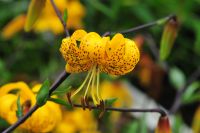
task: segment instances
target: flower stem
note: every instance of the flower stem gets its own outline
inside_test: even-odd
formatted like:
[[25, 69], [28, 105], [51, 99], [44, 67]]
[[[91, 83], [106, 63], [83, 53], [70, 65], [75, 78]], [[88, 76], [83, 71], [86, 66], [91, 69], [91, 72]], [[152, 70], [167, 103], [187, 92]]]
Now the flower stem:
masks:
[[160, 25], [164, 24], [168, 21], [175, 18], [177, 16], [173, 15], [170, 15], [168, 16], [155, 21], [142, 25], [128, 29], [122, 31], [114, 32], [106, 32], [101, 36], [105, 36], [112, 35], [117, 33], [121, 33], [124, 34], [133, 32], [147, 28], [154, 27], [152, 26]]
[[65, 31], [66, 37], [69, 37], [70, 36], [69, 31], [68, 31], [66, 22], [63, 20], [61, 13], [58, 9], [55, 3], [54, 4], [54, 0], [50, 0], [51, 3], [56, 13], [56, 14], [60, 20], [62, 24]]
[[[123, 108], [119, 108], [109, 107], [105, 107], [105, 111], [111, 111], [124, 112], [128, 113], [129, 112], [147, 113], [152, 113], [153, 112], [158, 113], [162, 116], [166, 116], [167, 114], [164, 110], [160, 109], [138, 109], [130, 108], [132, 109]], [[89, 106], [85, 106], [85, 108], [87, 108], [90, 109], [88, 108], [95, 109], [99, 109], [99, 107], [93, 105], [93, 107], [91, 104], [89, 108]], [[73, 104], [74, 107], [82, 108], [82, 105], [77, 104]]]

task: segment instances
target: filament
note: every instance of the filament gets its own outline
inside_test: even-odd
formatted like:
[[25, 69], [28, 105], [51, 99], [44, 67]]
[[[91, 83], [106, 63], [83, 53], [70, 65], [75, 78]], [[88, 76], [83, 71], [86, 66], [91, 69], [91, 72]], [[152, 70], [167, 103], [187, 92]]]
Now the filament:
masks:
[[87, 94], [92, 80], [95, 74], [95, 72], [96, 66], [94, 66], [92, 70], [92, 73], [89, 80], [86, 90], [84, 96], [84, 100]]
[[97, 92], [97, 97], [100, 101], [102, 99], [100, 93], [99, 89], [99, 85], [100, 75], [99, 68], [97, 68], [97, 88], [96, 86]]
[[72, 94], [71, 98], [75, 96], [77, 93], [81, 91], [88, 79], [92, 71], [93, 70], [90, 70], [87, 75], [84, 81], [78, 89]]

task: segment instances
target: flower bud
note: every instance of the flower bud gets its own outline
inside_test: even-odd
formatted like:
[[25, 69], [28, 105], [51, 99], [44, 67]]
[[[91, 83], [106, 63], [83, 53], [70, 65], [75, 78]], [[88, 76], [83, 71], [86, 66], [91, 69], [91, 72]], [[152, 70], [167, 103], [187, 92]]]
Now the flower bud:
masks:
[[159, 119], [156, 130], [155, 129], [155, 133], [172, 133], [170, 125], [169, 120], [167, 116], [161, 116]]
[[160, 50], [160, 58], [161, 60], [165, 60], [169, 55], [174, 43], [175, 39], [176, 39], [179, 26], [179, 23], [176, 17], [174, 17], [168, 21], [165, 26], [162, 36]]

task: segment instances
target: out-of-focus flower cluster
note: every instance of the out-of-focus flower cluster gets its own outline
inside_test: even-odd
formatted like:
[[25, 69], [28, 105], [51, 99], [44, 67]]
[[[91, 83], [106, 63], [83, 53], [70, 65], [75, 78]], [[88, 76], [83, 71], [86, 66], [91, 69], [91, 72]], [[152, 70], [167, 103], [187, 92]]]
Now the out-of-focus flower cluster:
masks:
[[[32, 28], [33, 31], [37, 32], [41, 32], [50, 31], [56, 34], [62, 33], [64, 31], [63, 28], [62, 24], [58, 18], [50, 2], [50, 0], [46, 0], [46, 1], [45, 5], [35, 23]], [[79, 0], [55, 0], [55, 3], [59, 10], [63, 14], [66, 9], [67, 11], [67, 27], [70, 29], [76, 29], [81, 28], [83, 27], [82, 20], [85, 15], [85, 9], [83, 5], [81, 4]], [[15, 18], [5, 26], [2, 32], [2, 36], [6, 39], [8, 39], [10, 38], [16, 33], [23, 30], [26, 22], [27, 20], [27, 15], [23, 14], [21, 14]]]
[[[83, 133], [89, 132], [96, 133], [101, 133], [98, 130], [98, 122], [94, 115], [92, 111], [79, 109], [68, 110], [61, 108], [58, 104], [48, 101], [46, 104], [33, 113], [31, 117], [26, 120], [17, 130], [21, 131], [42, 132], [46, 132], [63, 133], [67, 132], [70, 133], [74, 133], [78, 132]], [[13, 124], [18, 119], [16, 111], [17, 111], [17, 103], [18, 95], [20, 98], [20, 104], [22, 108], [23, 115], [28, 112], [30, 108], [34, 105], [36, 101], [35, 96], [40, 88], [41, 86], [40, 84], [34, 85], [32, 89], [28, 87], [26, 83], [22, 82], [18, 82], [14, 83], [10, 83], [0, 87], [0, 117], [6, 120], [9, 124]], [[100, 86], [102, 90], [101, 93], [103, 98], [107, 99], [108, 98], [118, 98], [116, 102], [112, 105], [115, 107], [126, 107], [132, 105], [132, 99], [127, 88], [120, 82], [112, 83], [108, 81], [103, 81]], [[111, 117], [112, 123], [116, 123], [120, 118], [120, 113], [112, 112]], [[116, 93], [116, 89], [117, 91], [119, 93]]]
[[[17, 82], [15, 83], [10, 83], [5, 85], [0, 88], [0, 117], [1, 117], [6, 120], [9, 124], [14, 124], [18, 119], [16, 112], [17, 110], [17, 103], [18, 95], [20, 98], [20, 103], [22, 107], [22, 111], [23, 115], [27, 113], [32, 106], [36, 103], [36, 100], [34, 92], [36, 92], [40, 89], [41, 85], [39, 84], [35, 85], [32, 89], [29, 88], [26, 83], [22, 82]], [[56, 104], [52, 102], [47, 102], [45, 105], [40, 108], [26, 121], [19, 127], [21, 129], [36, 132], [40, 131], [41, 132], [48, 132], [52, 130], [57, 124], [61, 119], [61, 111], [59, 105]]]

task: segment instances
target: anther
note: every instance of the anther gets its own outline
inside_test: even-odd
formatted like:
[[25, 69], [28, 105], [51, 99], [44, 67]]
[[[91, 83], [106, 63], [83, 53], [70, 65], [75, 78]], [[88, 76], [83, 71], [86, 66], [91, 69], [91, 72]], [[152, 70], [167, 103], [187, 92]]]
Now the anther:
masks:
[[89, 103], [88, 97], [86, 97], [85, 100], [85, 102], [89, 110], [91, 111], [92, 109]]
[[67, 96], [68, 103], [72, 104], [70, 105], [73, 106], [73, 104], [71, 100], [71, 92], [69, 92], [66, 94]]
[[99, 119], [102, 118], [105, 112], [105, 104], [103, 100], [100, 100], [100, 105], [99, 106], [101, 110], [100, 114], [99, 115]]
[[83, 108], [84, 111], [86, 107], [85, 104], [85, 100], [82, 96], [81, 99], [81, 104]]

